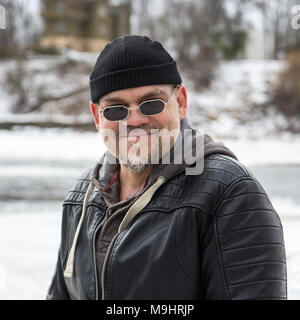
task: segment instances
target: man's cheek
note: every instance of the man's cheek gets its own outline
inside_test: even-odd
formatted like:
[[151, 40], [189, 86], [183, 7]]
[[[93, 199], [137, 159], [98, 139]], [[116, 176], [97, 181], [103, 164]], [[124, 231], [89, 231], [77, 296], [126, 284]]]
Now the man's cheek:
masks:
[[123, 158], [127, 156], [129, 146], [131, 145], [129, 143], [128, 145], [128, 140], [126, 138], [122, 137], [118, 139], [117, 145], [118, 155], [121, 155]]
[[105, 128], [99, 130], [103, 141], [107, 148], [115, 155], [117, 151], [118, 143], [118, 137], [115, 131], [111, 129], [107, 128]]

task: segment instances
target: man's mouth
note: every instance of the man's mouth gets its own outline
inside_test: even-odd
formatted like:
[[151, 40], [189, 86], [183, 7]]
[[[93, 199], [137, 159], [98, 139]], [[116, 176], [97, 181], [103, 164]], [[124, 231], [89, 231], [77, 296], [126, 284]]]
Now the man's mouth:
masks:
[[120, 138], [128, 138], [126, 139], [130, 142], [136, 142], [143, 138], [144, 137], [150, 137], [152, 135], [157, 133], [157, 130], [153, 130], [153, 132], [146, 132], [145, 130], [141, 131], [133, 130], [126, 135], [120, 136]]
[[133, 133], [129, 133], [128, 137], [127, 135], [127, 140], [130, 142], [138, 142], [139, 140], [144, 138], [147, 137], [147, 138], [151, 136], [151, 132], [147, 133], [148, 132], [131, 132]]

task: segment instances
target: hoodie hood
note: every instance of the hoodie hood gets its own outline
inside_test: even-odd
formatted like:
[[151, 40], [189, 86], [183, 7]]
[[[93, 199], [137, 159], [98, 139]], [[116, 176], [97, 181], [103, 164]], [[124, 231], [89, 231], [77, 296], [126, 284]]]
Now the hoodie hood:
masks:
[[[202, 173], [204, 168], [204, 160], [208, 155], [217, 153], [230, 156], [237, 159], [236, 155], [221, 142], [214, 141], [210, 136], [192, 128], [189, 120], [186, 118], [181, 121], [180, 134], [174, 145], [171, 149], [170, 152], [163, 157], [161, 163], [155, 166], [154, 167], [150, 175], [150, 181], [162, 175], [166, 181], [179, 174], [185, 171], [185, 175], [198, 175]], [[169, 165], [164, 163], [169, 161]]]

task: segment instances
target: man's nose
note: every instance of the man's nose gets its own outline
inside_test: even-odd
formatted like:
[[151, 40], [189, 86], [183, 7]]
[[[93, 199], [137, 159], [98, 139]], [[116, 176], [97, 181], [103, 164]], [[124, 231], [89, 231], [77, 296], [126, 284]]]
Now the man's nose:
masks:
[[135, 126], [137, 127], [141, 125], [149, 123], [149, 117], [141, 114], [138, 109], [134, 109], [136, 110], [130, 110], [127, 118], [125, 121], [127, 122], [127, 126]]

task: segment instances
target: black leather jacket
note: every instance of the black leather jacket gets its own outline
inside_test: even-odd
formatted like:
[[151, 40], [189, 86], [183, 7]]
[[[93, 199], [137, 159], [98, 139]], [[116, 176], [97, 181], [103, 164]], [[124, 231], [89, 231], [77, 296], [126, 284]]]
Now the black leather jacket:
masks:
[[72, 272], [66, 277], [64, 273], [78, 223], [82, 213], [83, 200], [90, 181], [90, 171], [77, 181], [63, 203], [62, 236], [57, 267], [46, 299], [115, 299], [224, 299], [228, 300], [245, 299], [286, 299], [287, 295], [286, 259], [282, 227], [280, 220], [263, 188], [247, 169], [231, 157], [219, 154], [212, 154], [205, 158], [203, 174], [196, 176], [189, 176], [182, 173], [172, 178], [166, 184], [162, 183], [154, 193], [150, 202], [114, 237], [107, 254], [103, 269], [102, 280], [102, 292], [98, 289], [95, 253], [95, 238], [100, 229], [107, 207], [97, 190], [93, 191], [87, 205], [87, 209], [79, 232], [74, 257]]

